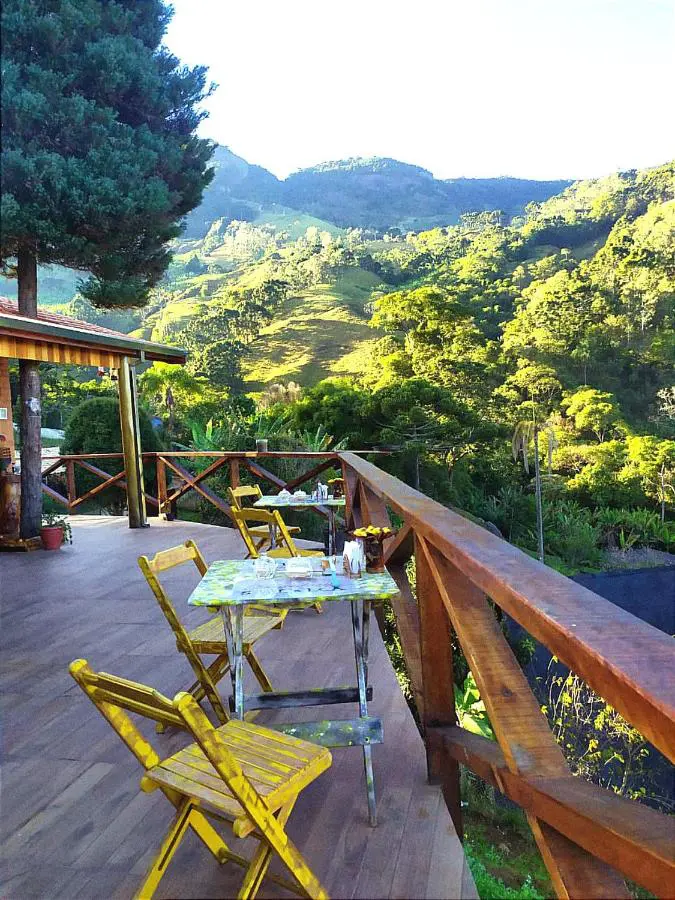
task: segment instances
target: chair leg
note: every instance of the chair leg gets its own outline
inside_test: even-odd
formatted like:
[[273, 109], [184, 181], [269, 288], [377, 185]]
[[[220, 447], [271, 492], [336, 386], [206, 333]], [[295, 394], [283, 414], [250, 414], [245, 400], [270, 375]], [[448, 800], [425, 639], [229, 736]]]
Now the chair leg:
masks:
[[229, 716], [216, 689], [216, 683], [229, 668], [229, 660], [227, 654], [221, 654], [211, 665], [207, 667], [197, 653], [192, 650], [183, 649], [194, 672], [198, 679], [188, 691], [199, 702], [206, 697], [209, 701], [220, 723], [225, 725], [229, 720]]
[[273, 687], [269, 679], [255, 653], [251, 645], [246, 645], [244, 649], [244, 653], [253, 672], [261, 687], [264, 692], [273, 692]]
[[[226, 654], [222, 654], [206, 669], [215, 685], [229, 670], [229, 660]], [[206, 692], [203, 685], [200, 681], [195, 681], [187, 690], [199, 704], [206, 696]]]
[[[237, 900], [255, 900], [273, 856], [274, 851], [265, 841], [261, 840], [251, 862], [237, 896]], [[296, 800], [297, 796], [280, 809], [276, 817], [280, 825], [285, 826]]]
[[158, 886], [184, 834], [190, 823], [190, 819], [193, 808], [189, 800], [185, 800], [179, 807], [171, 825], [149, 870], [141, 886], [135, 896], [139, 900], [150, 900]]
[[284, 845], [275, 847], [275, 851], [303, 892], [311, 900], [329, 900], [328, 894], [323, 886], [310, 869], [302, 855], [289, 838]]
[[202, 841], [220, 864], [224, 863], [231, 859], [237, 861], [241, 858], [232, 852], [226, 843], [211, 824], [204, 814], [194, 808], [190, 817], [189, 825]]

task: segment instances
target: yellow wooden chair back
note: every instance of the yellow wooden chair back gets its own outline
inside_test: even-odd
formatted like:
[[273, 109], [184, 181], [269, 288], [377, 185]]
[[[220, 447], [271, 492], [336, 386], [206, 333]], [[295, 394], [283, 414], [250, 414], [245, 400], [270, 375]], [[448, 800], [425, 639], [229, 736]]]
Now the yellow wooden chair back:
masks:
[[281, 543], [285, 546], [290, 555], [294, 557], [301, 554], [280, 514], [277, 510], [270, 511], [262, 509], [237, 508], [233, 506], [230, 509], [230, 513], [246, 545], [249, 555], [255, 559], [259, 554], [252, 536], [248, 527], [249, 523], [254, 524], [264, 524], [276, 529]]
[[148, 686], [102, 672], [95, 673], [85, 659], [77, 659], [69, 665], [70, 674], [114, 729], [133, 754], [147, 770], [159, 762], [159, 758], [154, 749], [125, 712], [132, 712], [163, 724], [186, 729], [185, 721], [175, 708], [173, 701]]
[[260, 485], [242, 485], [235, 488], [228, 488], [228, 495], [232, 506], [241, 509], [242, 505], [241, 500], [251, 498], [255, 500], [262, 498], [263, 494]]
[[152, 559], [142, 556], [138, 558], [138, 564], [176, 638], [178, 649], [184, 653], [221, 723], [228, 721], [229, 717], [218, 693], [214, 679], [194, 647], [187, 630], [176, 613], [175, 609], [158, 577], [159, 573], [192, 561], [202, 576], [206, 573], [208, 566], [193, 540], [188, 540], [182, 545], [158, 552]]

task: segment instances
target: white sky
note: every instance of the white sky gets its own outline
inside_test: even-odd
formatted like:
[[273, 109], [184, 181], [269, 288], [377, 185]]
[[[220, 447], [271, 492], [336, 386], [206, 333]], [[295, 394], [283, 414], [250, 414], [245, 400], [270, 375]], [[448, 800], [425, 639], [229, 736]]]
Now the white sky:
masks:
[[206, 64], [219, 87], [207, 105], [210, 115], [200, 130], [252, 163], [263, 165], [279, 176], [323, 161], [353, 156], [386, 156], [421, 165], [440, 177], [513, 175], [532, 178], [593, 177], [619, 169], [653, 166], [675, 156], [674, 73], [675, 3], [664, 0], [332, 0], [172, 0], [176, 12], [165, 42], [186, 64]]

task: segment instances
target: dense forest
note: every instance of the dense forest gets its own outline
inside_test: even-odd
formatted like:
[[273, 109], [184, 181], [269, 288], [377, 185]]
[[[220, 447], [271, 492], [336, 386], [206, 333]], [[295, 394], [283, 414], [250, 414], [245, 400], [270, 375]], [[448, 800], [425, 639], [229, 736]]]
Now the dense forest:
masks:
[[[298, 224], [290, 234], [287, 219], [277, 225], [216, 220], [202, 240], [182, 240], [162, 285], [142, 312], [102, 313], [78, 298], [66, 307], [70, 313], [189, 348], [190, 356], [186, 373], [155, 366], [142, 377], [147, 407], [166, 420], [171, 396], [171, 439], [188, 443], [209, 424], [222, 442], [241, 442], [249, 427], [273, 433], [280, 444], [300, 434], [360, 447], [393, 447], [399, 451], [387, 464], [427, 493], [496, 525], [504, 536], [534, 553], [537, 547], [532, 463], [535, 438], [543, 467], [544, 528], [547, 559], [565, 570], [602, 565], [605, 549], [636, 544], [673, 550], [672, 510], [675, 492], [674, 296], [675, 287], [673, 164], [576, 183], [511, 220], [500, 211], [463, 214], [458, 225], [404, 234]], [[78, 402], [80, 389], [68, 390], [68, 375], [55, 376], [52, 411], [63, 422], [65, 404]]]

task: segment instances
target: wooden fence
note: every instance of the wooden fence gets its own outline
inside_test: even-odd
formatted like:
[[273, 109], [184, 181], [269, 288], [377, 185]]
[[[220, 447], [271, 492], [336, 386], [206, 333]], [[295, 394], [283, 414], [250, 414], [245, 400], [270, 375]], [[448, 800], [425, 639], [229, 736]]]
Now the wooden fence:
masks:
[[[273, 493], [285, 488], [293, 492], [302, 484], [315, 479], [328, 468], [341, 466], [338, 458], [334, 452], [281, 452], [164, 451], [143, 453], [146, 481], [155, 466], [157, 497], [146, 491], [144, 495], [150, 511], [170, 519], [178, 517], [177, 502], [192, 492], [204, 499], [229, 518], [230, 505], [226, 498], [217, 493], [206, 483], [207, 479], [224, 469], [228, 472], [229, 486], [239, 487], [242, 470], [246, 470], [256, 479], [270, 485]], [[71, 513], [79, 512], [84, 504], [93, 500], [105, 490], [112, 488], [126, 492], [125, 469], [113, 474], [104, 468], [111, 461], [123, 461], [123, 453], [98, 453], [100, 454], [62, 455], [52, 458], [42, 474], [44, 493]], [[314, 464], [311, 468], [287, 481], [265, 468], [261, 460], [291, 458], [306, 459]], [[78, 493], [76, 474], [78, 468], [99, 479], [99, 483], [83, 493]], [[61, 469], [65, 472], [65, 493], [61, 492], [47, 480]], [[188, 460], [207, 465], [194, 473], [183, 464]]]
[[[616, 898], [629, 896], [621, 874], [661, 896], [675, 896], [675, 819], [573, 776], [488, 601], [488, 597], [587, 683], [671, 761], [675, 763], [675, 658], [672, 638], [620, 609], [615, 605], [534, 560], [509, 544], [396, 479], [354, 453], [176, 453], [144, 454], [147, 466], [153, 458], [157, 467], [158, 497], [145, 497], [159, 512], [170, 516], [176, 502], [192, 490], [227, 514], [227, 502], [204, 483], [209, 476], [228, 466], [230, 485], [238, 485], [242, 467], [277, 490], [285, 487], [292, 490], [332, 466], [341, 466], [346, 486], [348, 528], [365, 524], [390, 525], [390, 509], [404, 522], [387, 549], [387, 565], [401, 592], [392, 605], [424, 736], [430, 777], [440, 782], [458, 833], [462, 834], [459, 769], [461, 763], [523, 807], [559, 898]], [[120, 453], [93, 457], [63, 456], [44, 473], [65, 465], [67, 497], [49, 488], [47, 493], [73, 511], [106, 487], [124, 488], [124, 472], [112, 475], [100, 467], [103, 459], [120, 458]], [[496, 742], [457, 727], [453, 689], [452, 630], [456, 636], [474, 676], [491, 721]], [[287, 483], [266, 469], [261, 459], [288, 456], [306, 457], [313, 466]], [[74, 471], [78, 465], [102, 479], [100, 485], [77, 498]], [[187, 470], [179, 459], [207, 459], [207, 464], [197, 475]], [[406, 563], [414, 555], [417, 581], [413, 592], [406, 573]], [[175, 476], [170, 487], [167, 472]]]

